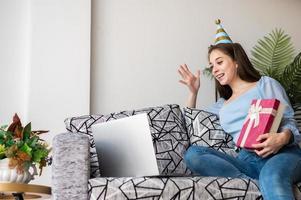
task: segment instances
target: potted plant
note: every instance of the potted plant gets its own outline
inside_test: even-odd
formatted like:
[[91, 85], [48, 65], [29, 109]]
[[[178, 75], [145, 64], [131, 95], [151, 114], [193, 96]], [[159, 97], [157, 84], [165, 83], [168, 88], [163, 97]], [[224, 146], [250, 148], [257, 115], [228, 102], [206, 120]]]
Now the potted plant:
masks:
[[255, 46], [251, 52], [252, 55], [251, 60], [252, 63], [262, 75], [266, 75], [271, 77], [279, 81], [286, 91], [293, 108], [295, 112], [295, 118], [297, 122], [300, 132], [301, 130], [301, 52], [294, 57], [295, 53], [294, 48], [289, 35], [285, 34], [283, 30], [279, 29], [275, 29], [270, 33], [262, 39], [258, 40], [258, 44]]
[[[24, 127], [23, 127], [20, 119], [16, 113], [13, 118], [13, 122], [8, 126], [1, 126], [0, 129], [0, 182], [12, 182], [27, 183], [34, 178], [32, 177], [37, 174], [36, 165], [38, 165], [40, 172], [39, 174], [41, 175], [43, 169], [49, 161], [48, 157], [50, 150], [46, 142], [39, 138], [39, 134], [44, 133], [49, 131], [31, 131], [31, 123], [29, 123]], [[29, 170], [31, 167], [33, 170]]]

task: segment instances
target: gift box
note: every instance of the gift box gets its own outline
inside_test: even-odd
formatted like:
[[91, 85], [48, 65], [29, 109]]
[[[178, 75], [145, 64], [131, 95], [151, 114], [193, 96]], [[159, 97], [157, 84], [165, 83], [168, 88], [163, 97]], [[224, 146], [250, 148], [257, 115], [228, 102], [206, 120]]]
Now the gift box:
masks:
[[262, 141], [256, 141], [257, 137], [262, 134], [273, 132], [277, 132], [282, 118], [285, 107], [279, 100], [275, 99], [253, 99], [248, 114], [244, 122], [238, 139], [236, 145], [239, 147], [250, 149], [253, 149], [252, 145], [257, 143], [264, 142]]

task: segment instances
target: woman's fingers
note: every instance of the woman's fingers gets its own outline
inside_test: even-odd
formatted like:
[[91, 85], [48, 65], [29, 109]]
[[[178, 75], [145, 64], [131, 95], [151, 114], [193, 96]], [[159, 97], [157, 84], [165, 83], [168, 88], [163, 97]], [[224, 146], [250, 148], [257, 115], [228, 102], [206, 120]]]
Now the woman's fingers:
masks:
[[182, 65], [180, 65], [180, 68], [179, 68], [184, 75], [185, 73], [186, 77], [188, 74], [187, 69]]
[[179, 80], [179, 82], [185, 85], [187, 85], [187, 83], [183, 80]]
[[197, 82], [199, 82], [201, 72], [199, 71], [201, 70], [197, 70], [196, 74], [191, 73], [191, 72], [186, 64], [182, 64], [184, 65], [180, 65], [178, 71], [184, 81], [185, 81], [186, 85], [192, 85], [196, 83]]
[[200, 70], [197, 70], [196, 76], [199, 80], [200, 77], [200, 73], [201, 74]]
[[179, 69], [178, 68], [178, 73], [179, 73], [183, 80], [179, 80], [179, 82], [185, 85], [187, 85], [187, 75], [184, 71], [183, 67], [181, 65]]
[[178, 72], [183, 79], [185, 77], [181, 69], [179, 67]]
[[189, 70], [186, 64], [183, 65], [183, 66], [185, 70], [189, 72]]
[[269, 134], [262, 134], [258, 136], [256, 140], [257, 142], [262, 141], [268, 138], [269, 136]]
[[252, 144], [252, 147], [256, 149], [264, 148], [265, 146], [265, 144], [263, 143], [259, 143], [255, 144]]
[[264, 158], [272, 154], [276, 154], [282, 146], [277, 144], [277, 137], [279, 137], [279, 134], [273, 133], [268, 133], [260, 135], [257, 139], [257, 142], [261, 142], [257, 144], [253, 144], [253, 146], [255, 149], [256, 154]]
[[270, 149], [266, 148], [262, 148], [264, 149], [256, 150], [255, 151], [255, 152], [258, 156], [265, 157], [271, 154], [272, 153]]
[[182, 78], [183, 79], [187, 81], [189, 79], [189, 75], [181, 68], [179, 68], [178, 71], [180, 75]]
[[272, 153], [273, 152], [269, 151], [262, 155], [263, 158], [265, 158], [272, 154]]
[[185, 73], [186, 76], [190, 77], [194, 76], [193, 75], [186, 64], [182, 64], [184, 65], [180, 65], [180, 69], [182, 69], [182, 72]]

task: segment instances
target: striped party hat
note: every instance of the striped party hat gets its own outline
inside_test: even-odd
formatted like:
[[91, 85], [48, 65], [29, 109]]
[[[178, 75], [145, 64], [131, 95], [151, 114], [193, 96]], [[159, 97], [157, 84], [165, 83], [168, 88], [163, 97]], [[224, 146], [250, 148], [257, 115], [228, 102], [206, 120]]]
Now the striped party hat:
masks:
[[217, 30], [215, 38], [215, 45], [221, 43], [233, 43], [229, 36], [223, 28], [221, 24], [221, 20], [219, 19], [218, 18], [215, 22], [217, 25]]

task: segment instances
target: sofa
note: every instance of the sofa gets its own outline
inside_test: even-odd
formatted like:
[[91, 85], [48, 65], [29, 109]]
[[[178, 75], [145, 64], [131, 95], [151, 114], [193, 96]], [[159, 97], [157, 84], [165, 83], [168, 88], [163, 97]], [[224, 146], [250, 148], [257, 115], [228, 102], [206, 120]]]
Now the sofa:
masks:
[[[72, 199], [104, 199], [108, 200], [151, 199], [160, 199], [164, 200], [175, 199], [179, 200], [194, 199], [246, 199], [255, 200], [263, 199], [259, 190], [257, 180], [225, 177], [205, 177], [192, 174], [185, 164], [183, 156], [187, 148], [191, 145], [200, 145], [215, 149], [224, 153], [236, 156], [239, 150], [235, 146], [231, 136], [224, 132], [221, 127], [217, 116], [203, 110], [188, 108], [181, 109], [179, 105], [171, 104], [129, 111], [125, 111], [104, 115], [100, 114], [96, 115], [89, 115], [67, 118], [65, 121], [67, 132], [59, 134], [53, 138], [52, 187], [52, 191], [53, 199], [71, 200]], [[91, 126], [97, 123], [103, 123], [112, 120], [134, 115], [140, 113], [147, 113], [155, 152], [158, 166], [161, 176], [153, 177], [105, 177], [101, 176], [102, 168], [101, 162], [98, 158], [93, 137], [91, 130]], [[294, 187], [296, 199], [301, 199], [301, 183], [297, 183]]]

